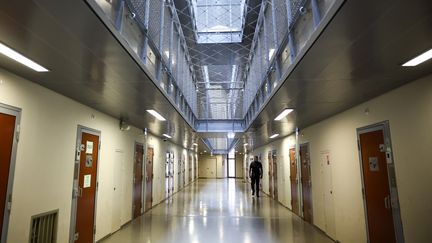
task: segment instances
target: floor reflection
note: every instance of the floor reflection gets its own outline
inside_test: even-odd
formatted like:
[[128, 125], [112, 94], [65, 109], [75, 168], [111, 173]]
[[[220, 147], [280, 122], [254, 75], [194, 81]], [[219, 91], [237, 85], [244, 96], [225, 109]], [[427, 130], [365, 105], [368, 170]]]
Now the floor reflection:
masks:
[[278, 203], [263, 194], [261, 198], [251, 197], [249, 185], [239, 180], [231, 179], [208, 180], [199, 180], [173, 196], [171, 200], [168, 200], [154, 208], [102, 242], [107, 243], [119, 242], [126, 243], [138, 242], [149, 243], [171, 242], [180, 243], [184, 242], [193, 243], [233, 242], [240, 243], [264, 242], [305, 243], [324, 243], [333, 241], [312, 226], [305, 222]]

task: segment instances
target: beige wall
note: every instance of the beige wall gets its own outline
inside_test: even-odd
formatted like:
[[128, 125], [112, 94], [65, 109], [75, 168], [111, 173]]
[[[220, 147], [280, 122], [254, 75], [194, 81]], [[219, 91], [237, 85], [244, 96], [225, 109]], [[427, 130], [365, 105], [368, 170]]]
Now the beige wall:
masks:
[[199, 177], [202, 178], [225, 178], [227, 177], [226, 166], [226, 162], [224, 156], [220, 155], [208, 156], [210, 155], [200, 155], [198, 156], [199, 170]]
[[[9, 105], [21, 108], [21, 133], [18, 145], [13, 190], [13, 202], [8, 233], [8, 242], [28, 242], [30, 220], [31, 216], [59, 208], [58, 229], [57, 242], [68, 242], [71, 210], [72, 182], [77, 126], [81, 125], [101, 131], [101, 147], [98, 176], [99, 188], [97, 196], [96, 230], [96, 240], [101, 238], [112, 232], [113, 228], [112, 211], [119, 211], [121, 225], [131, 220], [132, 204], [132, 184], [134, 145], [135, 141], [146, 143], [145, 138], [141, 130], [136, 128], [123, 132], [118, 129], [118, 120], [97, 111], [10, 73], [0, 68], [0, 102]], [[169, 149], [174, 151], [176, 158], [182, 153], [193, 153], [180, 147], [150, 135], [147, 139], [148, 143], [155, 147], [154, 178], [154, 205], [165, 198], [165, 182], [164, 178], [165, 152]], [[123, 163], [120, 177], [121, 191], [121, 200], [118, 204], [120, 208], [113, 208], [113, 179], [115, 163]]]
[[[388, 120], [390, 124], [390, 128], [402, 218], [405, 238], [405, 242], [432, 242], [432, 233], [429, 228], [432, 223], [432, 195], [429, 190], [432, 183], [432, 168], [430, 148], [432, 141], [431, 125], [432, 121], [432, 76], [428, 76], [380, 96], [300, 131], [300, 143], [309, 142], [311, 153], [311, 161], [314, 223], [332, 237], [342, 242], [367, 242], [361, 185], [360, 165], [356, 137], [356, 129], [365, 126]], [[295, 146], [295, 137], [292, 135], [256, 149], [251, 154], [263, 153], [264, 177], [264, 190], [268, 191], [267, 164], [267, 152], [271, 149], [277, 149], [282, 156], [279, 161], [284, 161], [283, 166], [279, 171], [283, 173], [285, 188], [279, 183], [279, 193], [281, 202], [290, 208], [289, 167], [288, 148]], [[331, 166], [327, 168], [321, 164], [322, 160], [325, 155], [329, 155]], [[324, 195], [329, 189], [333, 189], [334, 201], [326, 199]]]

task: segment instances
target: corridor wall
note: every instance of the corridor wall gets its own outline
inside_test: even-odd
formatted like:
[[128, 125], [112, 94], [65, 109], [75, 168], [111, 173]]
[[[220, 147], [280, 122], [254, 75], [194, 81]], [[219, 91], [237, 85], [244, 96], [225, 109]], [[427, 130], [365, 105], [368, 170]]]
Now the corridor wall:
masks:
[[77, 130], [77, 126], [81, 125], [101, 131], [101, 145], [99, 162], [96, 222], [96, 241], [112, 233], [113, 189], [113, 171], [115, 160], [120, 158], [124, 164], [121, 175], [122, 185], [120, 203], [121, 224], [131, 221], [132, 213], [132, 190], [134, 147], [135, 141], [155, 147], [153, 194], [153, 205], [164, 200], [165, 180], [165, 152], [172, 149], [178, 159], [181, 153], [195, 153], [169, 142], [164, 142], [159, 138], [149, 134], [146, 140], [141, 129], [133, 127], [128, 131], [120, 131], [118, 119], [109, 116], [11, 73], [0, 68], [0, 103], [21, 108], [21, 132], [17, 150], [16, 166], [14, 176], [12, 206], [8, 232], [8, 242], [28, 242], [30, 223], [31, 216], [59, 208], [57, 242], [68, 242], [71, 213], [72, 187]]
[[[432, 163], [430, 163], [432, 138], [432, 133], [429, 132], [432, 121], [432, 76], [427, 76], [391, 91], [306, 128], [300, 130], [299, 143], [309, 142], [312, 178], [313, 223], [334, 239], [343, 242], [362, 243], [367, 242], [365, 215], [363, 205], [360, 164], [357, 144], [356, 129], [362, 127], [384, 121], [389, 121], [401, 212], [404, 232], [405, 242], [432, 242], [432, 233], [429, 228], [432, 223], [432, 194], [428, 193], [432, 184]], [[268, 192], [268, 180], [267, 151], [277, 149], [281, 168], [278, 168], [280, 181], [279, 186], [279, 198], [280, 202], [290, 208], [291, 195], [289, 176], [289, 162], [288, 149], [295, 146], [295, 136], [291, 135], [255, 149], [248, 155], [262, 154], [264, 171], [263, 189]], [[322, 164], [324, 155], [329, 156], [332, 179], [331, 188], [323, 182]], [[325, 200], [324, 194], [333, 189], [334, 202]]]

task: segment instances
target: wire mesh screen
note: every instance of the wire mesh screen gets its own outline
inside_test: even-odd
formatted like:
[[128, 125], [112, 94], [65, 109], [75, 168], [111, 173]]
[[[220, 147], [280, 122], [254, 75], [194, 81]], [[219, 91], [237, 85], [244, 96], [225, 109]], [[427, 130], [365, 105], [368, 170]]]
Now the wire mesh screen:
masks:
[[150, 36], [150, 37], [156, 45], [159, 51], [161, 51], [159, 44], [160, 42], [161, 24], [161, 20], [162, 6], [164, 1], [150, 1], [149, 8], [150, 6], [149, 13], [149, 21], [148, 32]]

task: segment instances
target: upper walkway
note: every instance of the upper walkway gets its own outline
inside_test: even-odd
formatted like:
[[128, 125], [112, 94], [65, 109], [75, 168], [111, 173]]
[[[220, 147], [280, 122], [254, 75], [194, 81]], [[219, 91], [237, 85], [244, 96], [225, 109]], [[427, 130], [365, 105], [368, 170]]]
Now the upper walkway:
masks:
[[307, 223], [277, 202], [262, 193], [260, 198], [252, 197], [250, 193], [250, 186], [242, 181], [233, 179], [201, 179], [192, 184], [138, 218], [102, 242], [107, 243], [121, 242], [126, 243], [144, 242], [148, 243], [155, 242], [173, 242], [180, 243], [184, 242], [193, 243], [203, 242], [207, 243], [220, 242], [227, 243], [231, 242], [242, 243], [259, 242], [263, 243], [280, 242], [289, 243], [293, 242], [300, 243], [304, 242], [311, 243], [325, 243], [333, 241], [313, 226]]

